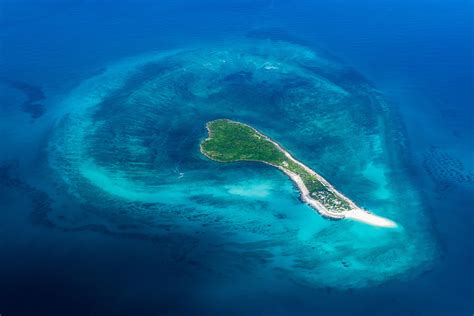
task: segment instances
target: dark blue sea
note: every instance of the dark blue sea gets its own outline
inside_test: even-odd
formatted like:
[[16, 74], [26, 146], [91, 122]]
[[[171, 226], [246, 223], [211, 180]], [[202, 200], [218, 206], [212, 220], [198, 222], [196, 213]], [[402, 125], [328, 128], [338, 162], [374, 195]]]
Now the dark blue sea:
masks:
[[[474, 56], [473, 1], [383, 0], [225, 0], [95, 1], [77, 0], [0, 0], [0, 315], [472, 315], [474, 311]], [[297, 188], [282, 172], [254, 161], [224, 164], [207, 159], [199, 151], [199, 143], [207, 137], [205, 123], [219, 117], [248, 123], [273, 139], [365, 209], [397, 222], [397, 228], [381, 228], [346, 219], [336, 221], [325, 219], [300, 200]]]

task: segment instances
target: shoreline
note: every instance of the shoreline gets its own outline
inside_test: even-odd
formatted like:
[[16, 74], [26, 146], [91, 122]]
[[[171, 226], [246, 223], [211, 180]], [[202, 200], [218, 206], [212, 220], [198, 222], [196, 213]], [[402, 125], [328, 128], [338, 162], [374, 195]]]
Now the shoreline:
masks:
[[[264, 163], [277, 168], [286, 174], [295, 183], [299, 190], [302, 201], [309, 205], [321, 215], [328, 218], [339, 220], [347, 218], [377, 227], [392, 228], [397, 227], [397, 224], [391, 220], [371, 213], [359, 207], [350, 199], [338, 191], [325, 179], [317, 173], [296, 159], [288, 152], [276, 142], [267, 136], [250, 126], [239, 122], [231, 121], [231, 122], [244, 125], [250, 128], [256, 133], [273, 144], [289, 159], [303, 168], [309, 173], [313, 175], [330, 191], [346, 202], [352, 208], [348, 211], [340, 212], [331, 212], [321, 203], [310, 196], [310, 192], [299, 175], [281, 166], [272, 164], [271, 163], [259, 160], [239, 160], [242, 161], [251, 161]], [[200, 148], [201, 153], [213, 161], [225, 162], [227, 161], [220, 161], [209, 156], [203, 151], [201, 141]], [[206, 140], [212, 138], [212, 134], [207, 122], [206, 127], [208, 134]]]

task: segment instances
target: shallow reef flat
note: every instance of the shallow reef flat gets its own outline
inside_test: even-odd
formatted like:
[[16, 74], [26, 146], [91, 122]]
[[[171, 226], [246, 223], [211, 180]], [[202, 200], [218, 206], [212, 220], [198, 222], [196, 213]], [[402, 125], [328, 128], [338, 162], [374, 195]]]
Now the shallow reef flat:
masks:
[[[145, 54], [108, 65], [104, 72], [85, 81], [66, 98], [61, 107], [64, 111], [48, 144], [48, 160], [55, 182], [50, 210], [46, 215], [51, 223], [66, 229], [77, 227], [93, 227], [100, 222], [109, 232], [126, 237], [135, 234], [165, 239], [180, 235], [181, 240], [190, 240], [189, 246], [179, 250], [181, 259], [197, 263], [211, 273], [230, 276], [247, 273], [274, 278], [286, 278], [315, 287], [333, 286], [342, 288], [367, 286], [426, 271], [437, 253], [420, 195], [410, 181], [405, 164], [408, 149], [397, 116], [376, 89], [354, 70], [315, 49], [282, 41], [246, 39], [232, 44]], [[205, 123], [223, 117], [249, 124], [278, 142], [363, 207], [398, 222], [399, 227], [390, 230], [367, 226], [356, 222], [325, 220], [298, 201], [297, 189], [279, 172], [270, 167], [250, 162], [223, 166], [204, 158], [199, 151], [199, 145], [206, 136]], [[66, 203], [76, 203], [75, 207], [63, 208]]]

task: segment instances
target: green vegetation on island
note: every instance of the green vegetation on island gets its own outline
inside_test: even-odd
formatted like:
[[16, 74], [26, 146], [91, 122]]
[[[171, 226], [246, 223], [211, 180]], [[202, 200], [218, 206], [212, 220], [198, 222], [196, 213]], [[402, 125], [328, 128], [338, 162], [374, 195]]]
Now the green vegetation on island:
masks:
[[250, 126], [241, 123], [223, 119], [219, 119], [207, 123], [207, 128], [209, 133], [209, 137], [201, 143], [201, 152], [213, 160], [224, 162], [247, 161], [257, 161], [269, 164], [299, 176], [307, 189], [311, 197], [319, 202], [330, 212], [341, 212], [350, 210], [351, 206], [345, 200], [334, 193], [335, 190], [331, 189], [329, 184], [322, 183], [316, 173], [312, 173], [300, 163], [287, 154], [285, 150], [276, 143]]

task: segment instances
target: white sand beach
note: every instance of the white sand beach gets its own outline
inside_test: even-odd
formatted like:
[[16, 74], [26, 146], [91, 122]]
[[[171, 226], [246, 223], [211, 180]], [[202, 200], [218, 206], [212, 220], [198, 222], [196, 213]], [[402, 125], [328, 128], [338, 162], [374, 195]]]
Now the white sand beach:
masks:
[[347, 200], [353, 208], [349, 211], [337, 213], [329, 211], [325, 206], [316, 200], [311, 197], [309, 192], [302, 180], [300, 176], [282, 167], [277, 167], [284, 172], [293, 180], [298, 187], [301, 193], [301, 197], [303, 201], [307, 203], [311, 206], [322, 215], [330, 218], [341, 219], [345, 218], [355, 220], [367, 224], [378, 227], [393, 228], [397, 227], [397, 224], [391, 220], [371, 213], [358, 207], [351, 201], [346, 198]]

